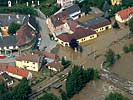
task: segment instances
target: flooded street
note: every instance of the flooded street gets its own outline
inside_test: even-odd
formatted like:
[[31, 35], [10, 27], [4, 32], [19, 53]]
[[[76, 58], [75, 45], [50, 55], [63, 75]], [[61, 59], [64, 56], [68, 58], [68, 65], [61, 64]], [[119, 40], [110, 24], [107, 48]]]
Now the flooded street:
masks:
[[[82, 53], [76, 52], [74, 52], [71, 48], [63, 47], [59, 45], [56, 46], [51, 52], [57, 53], [60, 57], [64, 56], [67, 59], [71, 60], [74, 64], [79, 65], [83, 65], [86, 67], [84, 68], [94, 67], [100, 69], [100, 66], [101, 64], [105, 59], [104, 55], [106, 51], [110, 48], [117, 53], [121, 54], [122, 56], [120, 60], [115, 64], [111, 70], [111, 71], [116, 73], [125, 78], [133, 81], [133, 69], [132, 67], [133, 63], [132, 58], [133, 60], [133, 54], [130, 53], [130, 54], [123, 55], [123, 47], [126, 45], [130, 45], [128, 44], [133, 43], [133, 38], [129, 39], [127, 37], [129, 31], [127, 27], [125, 29], [121, 30], [109, 30], [102, 33], [99, 33], [99, 37], [96, 39], [91, 41], [85, 42], [87, 43], [82, 44], [83, 48], [83, 52]], [[120, 92], [126, 96], [131, 100], [133, 100], [133, 95], [131, 95], [120, 90], [101, 80], [98, 81], [94, 83], [92, 83], [87, 84], [87, 85], [80, 93], [75, 95], [71, 100], [104, 100], [105, 96], [110, 92], [112, 91], [116, 91]], [[96, 60], [95, 58], [96, 56]]]
[[129, 53], [125, 55], [112, 67], [112, 72], [114, 72], [118, 74], [123, 77], [127, 78], [129, 80], [133, 81], [133, 53]]
[[133, 96], [121, 91], [118, 89], [105, 82], [101, 81], [103, 80], [99, 80], [94, 83], [92, 82], [88, 84], [87, 85], [83, 90], [81, 90], [80, 94], [76, 94], [71, 100], [104, 100], [106, 95], [108, 95], [110, 92], [115, 91], [116, 93], [116, 91], [120, 92], [125, 96], [129, 98], [131, 100], [133, 100]]
[[[129, 31], [129, 30], [126, 26], [124, 30], [114, 30], [112, 29], [98, 34], [99, 36], [99, 37], [91, 41], [86, 42], [82, 44], [81, 44], [83, 48], [83, 52], [82, 53], [76, 52], [74, 52], [71, 48], [65, 47], [63, 47], [59, 45], [55, 46], [57, 47], [53, 49], [52, 52], [57, 54], [61, 57], [65, 57], [73, 62], [75, 63], [73, 64], [79, 65], [83, 65], [87, 68], [89, 67], [93, 67], [100, 68], [101, 63], [104, 61], [104, 56], [103, 56], [108, 49], [112, 47], [110, 46], [117, 41], [118, 41], [124, 37], [128, 35]], [[97, 59], [94, 58], [96, 57]]]

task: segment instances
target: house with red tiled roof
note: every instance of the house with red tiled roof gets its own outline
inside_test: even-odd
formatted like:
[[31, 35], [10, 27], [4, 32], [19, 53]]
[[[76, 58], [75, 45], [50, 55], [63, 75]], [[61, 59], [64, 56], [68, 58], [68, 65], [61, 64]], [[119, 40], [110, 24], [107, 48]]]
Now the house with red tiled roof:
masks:
[[21, 68], [19, 68], [12, 66], [8, 66], [7, 65], [6, 72], [8, 75], [17, 79], [21, 79], [25, 77], [25, 78], [30, 79], [32, 78], [32, 73], [28, 71]]
[[39, 71], [41, 67], [43, 62], [44, 56], [38, 55], [40, 54], [30, 53], [25, 53], [27, 54], [23, 54], [17, 57], [16, 60], [16, 66], [20, 68], [22, 68], [28, 70], [35, 71]]
[[117, 12], [115, 16], [115, 19], [119, 22], [124, 23], [130, 20], [133, 16], [133, 7], [128, 7], [130, 8], [124, 9], [122, 10]]
[[12, 77], [17, 79], [21, 79], [25, 77], [25, 78], [30, 79], [32, 78], [32, 73], [28, 71], [21, 68], [19, 68], [5, 64], [0, 64], [0, 75], [1, 75], [6, 72], [8, 75]]

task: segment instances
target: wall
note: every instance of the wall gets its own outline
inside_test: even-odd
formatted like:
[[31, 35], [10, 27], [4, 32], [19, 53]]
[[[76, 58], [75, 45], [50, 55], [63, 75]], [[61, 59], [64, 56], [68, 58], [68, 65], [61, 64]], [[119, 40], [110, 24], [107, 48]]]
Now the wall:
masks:
[[[111, 29], [112, 28], [112, 25], [111, 24], [103, 27], [100, 27], [100, 28], [96, 29], [94, 31], [96, 31], [96, 33], [102, 32], [106, 30]], [[108, 28], [107, 28], [108, 27]], [[107, 28], [107, 29], [106, 28]]]
[[118, 22], [125, 23], [126, 21], [127, 20], [122, 20], [120, 16], [117, 14], [116, 13], [115, 18]]
[[[16, 65], [17, 67], [29, 70], [34, 71], [39, 71], [40, 67], [40, 65], [39, 67], [37, 61], [36, 63], [34, 62], [20, 61], [16, 61]], [[34, 65], [34, 63], [35, 63], [35, 64]]]
[[[82, 43], [93, 39], [97, 38], [97, 34], [94, 34], [89, 36], [76, 40], [80, 43]], [[69, 43], [67, 42], [63, 42], [62, 40], [58, 39], [57, 43], [65, 47], [67, 43], [68, 48], [69, 47]]]
[[9, 72], [7, 72], [8, 75], [15, 78], [20, 79], [24, 78], [23, 77]]
[[97, 38], [97, 34], [94, 34], [89, 36], [76, 40], [80, 43], [82, 43], [93, 39]]

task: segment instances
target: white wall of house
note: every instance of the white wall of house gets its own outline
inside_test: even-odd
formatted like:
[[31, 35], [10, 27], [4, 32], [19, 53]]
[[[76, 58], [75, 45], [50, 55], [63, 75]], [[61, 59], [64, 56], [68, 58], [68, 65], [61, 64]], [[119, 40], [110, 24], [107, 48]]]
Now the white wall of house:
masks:
[[9, 72], [6, 72], [8, 75], [17, 79], [22, 79], [23, 77]]
[[16, 65], [17, 67], [29, 70], [34, 71], [39, 71], [40, 67], [38, 64], [38, 62], [34, 62], [26, 61], [16, 61]]
[[28, 80], [32, 78], [32, 73], [30, 71], [27, 77]]
[[48, 65], [48, 69], [49, 69], [53, 71], [57, 72], [57, 69], [53, 68], [49, 66]]
[[116, 21], [123, 23], [127, 21], [125, 20], [123, 20], [119, 14], [116, 14], [115, 17]]
[[80, 10], [78, 11], [73, 13], [69, 15], [71, 19], [72, 18], [74, 20], [78, 19], [81, 12]]
[[133, 14], [130, 14], [128, 18], [126, 19], [122, 19], [120, 15], [118, 14], [116, 14], [115, 17], [116, 20], [121, 23], [124, 23], [130, 20], [133, 16]]

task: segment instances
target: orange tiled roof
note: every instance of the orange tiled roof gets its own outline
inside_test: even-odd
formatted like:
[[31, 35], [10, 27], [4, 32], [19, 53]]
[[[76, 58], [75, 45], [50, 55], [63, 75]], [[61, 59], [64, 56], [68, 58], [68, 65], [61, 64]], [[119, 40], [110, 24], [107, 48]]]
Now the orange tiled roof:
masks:
[[117, 14], [121, 16], [122, 19], [127, 19], [132, 12], [133, 14], [133, 7], [130, 7], [128, 8], [117, 12]]
[[29, 72], [23, 69], [14, 67], [12, 66], [8, 66], [6, 70], [8, 72], [18, 75], [23, 77], [27, 77], [29, 73]]

